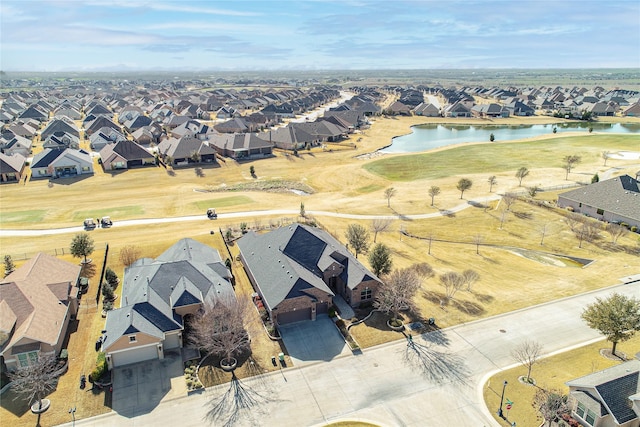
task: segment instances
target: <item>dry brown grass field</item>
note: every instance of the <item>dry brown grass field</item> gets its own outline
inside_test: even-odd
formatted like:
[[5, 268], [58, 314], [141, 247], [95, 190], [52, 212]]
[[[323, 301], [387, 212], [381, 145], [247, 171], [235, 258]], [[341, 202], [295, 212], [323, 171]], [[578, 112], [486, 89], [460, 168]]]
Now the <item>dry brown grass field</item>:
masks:
[[[229, 160], [217, 167], [204, 167], [204, 177], [196, 176], [193, 169], [176, 169], [172, 176], [161, 166], [106, 174], [96, 162], [96, 175], [85, 178], [56, 180], [31, 180], [25, 184], [3, 185], [0, 189], [0, 229], [42, 229], [80, 226], [84, 218], [111, 215], [115, 227], [90, 231], [97, 248], [92, 257], [100, 266], [106, 243], [111, 247], [108, 263], [121, 277], [124, 269], [117, 256], [123, 245], [138, 245], [144, 257], [155, 257], [181, 238], [190, 237], [215, 247], [226, 257], [219, 231], [246, 222], [250, 228], [262, 228], [271, 223], [294, 220], [297, 214], [264, 216], [250, 214], [242, 218], [225, 218], [226, 213], [281, 209], [297, 212], [303, 202], [307, 211], [378, 215], [399, 215], [388, 232], [379, 234], [377, 240], [392, 248], [394, 267], [404, 267], [421, 262], [429, 263], [437, 274], [474, 268], [481, 276], [471, 290], [459, 291], [448, 305], [441, 306], [443, 291], [436, 277], [427, 280], [415, 300], [420, 311], [406, 316], [417, 319], [435, 317], [440, 328], [615, 284], [618, 277], [639, 273], [638, 234], [629, 234], [613, 246], [605, 233], [594, 243], [583, 242], [581, 248], [558, 212], [518, 201], [499, 227], [503, 206], [494, 201], [483, 207], [471, 207], [454, 214], [424, 220], [402, 220], [399, 216], [444, 211], [470, 200], [490, 196], [486, 177], [496, 174], [498, 181], [491, 194], [520, 189], [514, 172], [523, 164], [513, 162], [513, 169], [482, 170], [472, 173], [404, 181], [393, 180], [370, 172], [363, 167], [382, 158], [402, 156], [365, 155], [389, 144], [392, 137], [410, 132], [410, 125], [444, 120], [416, 117], [377, 119], [372, 128], [344, 143], [329, 145], [330, 152], [317, 148], [296, 157], [277, 152], [274, 158], [240, 164]], [[552, 186], [587, 180], [594, 174], [616, 167], [614, 175], [625, 173], [634, 174], [640, 167], [638, 160], [610, 160], [604, 168], [596, 135], [573, 141], [583, 159], [566, 180], [559, 160], [545, 167], [532, 168], [523, 185]], [[71, 334], [70, 353], [87, 353], [62, 379], [55, 396], [76, 395], [79, 372], [88, 372], [94, 360], [93, 341], [104, 324], [95, 306], [87, 302], [79, 316], [81, 332]], [[0, 254], [10, 254], [18, 264], [39, 251], [53, 253], [67, 251], [74, 233], [25, 237], [9, 237], [0, 232]], [[302, 196], [289, 192], [209, 192], [195, 191], [269, 180], [287, 180], [305, 183], [314, 189], [314, 194]], [[363, 348], [402, 337], [384, 327], [384, 319], [373, 319], [350, 329]], [[509, 248], [513, 247], [592, 259], [587, 267], [555, 265], [538, 256], [527, 258]], [[355, 221], [369, 227], [371, 220], [353, 220], [316, 215], [317, 222], [343, 242], [347, 226]], [[118, 220], [175, 217], [201, 214], [202, 220], [119, 227]], [[640, 149], [640, 137], [635, 139], [610, 137], [603, 142], [610, 151]], [[464, 155], [465, 146], [434, 150], [433, 154], [449, 151], [459, 167], [473, 168], [474, 159]], [[267, 340], [256, 346], [256, 357], [269, 368], [268, 358], [279, 347]], [[102, 399], [87, 396], [86, 411], [95, 414], [105, 410]], [[462, 201], [456, 183], [462, 175], [475, 182]], [[525, 119], [512, 118], [499, 121], [506, 124], [550, 122], [549, 118], [536, 117]], [[433, 184], [443, 189], [432, 208], [426, 190]], [[220, 218], [215, 221], [206, 220], [205, 211], [208, 206], [216, 207]], [[244, 289], [249, 284], [237, 262], [233, 269]], [[388, 206], [382, 192], [390, 186], [398, 190]], [[67, 411], [51, 413], [51, 420], [68, 421]], [[558, 193], [540, 192], [535, 199], [554, 200]], [[405, 236], [401, 230], [418, 237], [433, 236], [430, 254], [428, 240]], [[537, 156], [533, 144], [524, 150], [522, 156]], [[547, 232], [542, 246], [540, 228], [546, 224]], [[249, 167], [254, 165], [257, 178], [251, 178]], [[484, 120], [468, 120], [464, 123], [488, 123]], [[487, 150], [500, 148], [501, 144], [487, 145]], [[424, 164], [407, 167], [428, 167], [428, 156]], [[473, 242], [476, 237], [482, 241], [478, 248]], [[11, 416], [0, 408], [0, 417]], [[22, 420], [33, 421], [28, 413]], [[366, 255], [359, 257], [367, 265]]]

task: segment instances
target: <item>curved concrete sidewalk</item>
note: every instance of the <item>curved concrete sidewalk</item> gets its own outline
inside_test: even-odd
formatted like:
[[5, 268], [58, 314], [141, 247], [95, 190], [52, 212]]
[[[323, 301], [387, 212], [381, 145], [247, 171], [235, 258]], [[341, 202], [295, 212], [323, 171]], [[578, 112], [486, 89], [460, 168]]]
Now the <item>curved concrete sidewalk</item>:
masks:
[[[426, 214], [402, 215], [403, 214], [389, 215], [364, 215], [324, 211], [307, 211], [309, 215], [352, 219], [370, 220], [377, 219], [397, 219], [412, 220], [433, 218], [461, 211], [474, 205], [500, 199], [498, 193], [487, 197], [470, 200], [448, 209]], [[156, 224], [176, 222], [193, 221], [212, 221], [207, 219], [206, 214], [199, 215], [176, 217], [137, 219], [129, 220], [115, 221], [110, 228]], [[82, 226], [75, 227], [44, 229], [0, 229], [0, 236], [12, 237], [15, 236], [35, 236], [52, 235], [81, 232], [85, 230]], [[286, 215], [299, 215], [300, 210], [288, 209], [278, 209], [274, 210], [249, 211], [239, 212], [218, 213], [218, 219], [233, 218], [241, 218], [263, 216]]]

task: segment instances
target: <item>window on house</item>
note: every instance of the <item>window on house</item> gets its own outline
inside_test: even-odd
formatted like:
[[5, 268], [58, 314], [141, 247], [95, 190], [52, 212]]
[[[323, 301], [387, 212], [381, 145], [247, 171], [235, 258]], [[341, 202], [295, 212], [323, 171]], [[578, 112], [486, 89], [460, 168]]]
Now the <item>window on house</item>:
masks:
[[132, 343], [136, 342], [136, 335], [133, 335], [129, 336], [129, 342]]
[[371, 289], [367, 287], [361, 291], [361, 300], [367, 300], [372, 298], [372, 291]]
[[85, 172], [90, 170], [91, 169], [87, 166], [83, 166], [82, 169], [82, 171], [86, 171]]
[[597, 209], [597, 213], [598, 215], [602, 215], [604, 214], [604, 210], [602, 209]]
[[589, 425], [594, 426], [596, 417], [596, 415], [593, 411], [589, 410], [587, 410], [586, 417], [585, 415], [584, 419]]
[[22, 353], [17, 355], [17, 356], [19, 367], [26, 367], [34, 364], [37, 363], [38, 359], [38, 351], [30, 351], [32, 352]]
[[576, 414], [581, 417], [583, 417], [585, 413], [585, 409], [584, 405], [580, 402], [578, 402], [576, 410]]

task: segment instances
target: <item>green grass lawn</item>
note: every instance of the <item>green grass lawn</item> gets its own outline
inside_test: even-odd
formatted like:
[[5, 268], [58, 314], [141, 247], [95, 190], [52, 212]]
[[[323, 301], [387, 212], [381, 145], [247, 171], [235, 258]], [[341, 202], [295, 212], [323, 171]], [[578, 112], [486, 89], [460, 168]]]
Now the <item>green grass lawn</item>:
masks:
[[[611, 360], [600, 355], [599, 349], [611, 349], [611, 343], [603, 340], [596, 343], [540, 360], [533, 368], [531, 376], [536, 382], [536, 386], [546, 389], [557, 389], [566, 395], [569, 391], [564, 382], [602, 370], [620, 363], [620, 361]], [[506, 422], [499, 420], [496, 415], [499, 405], [503, 382], [507, 381], [505, 392], [505, 397], [514, 402], [512, 408], [507, 415], [510, 422], [516, 421], [518, 427], [537, 427], [543, 422], [538, 412], [531, 404], [537, 387], [519, 382], [518, 378], [527, 374], [527, 368], [520, 366], [514, 368], [500, 372], [491, 377], [484, 386], [484, 398], [488, 408], [496, 420], [507, 426]], [[628, 341], [618, 344], [618, 351], [626, 353], [628, 358], [633, 356], [640, 347], [640, 335]]]
[[13, 223], [33, 223], [42, 222], [47, 212], [46, 210], [28, 210], [30, 211], [7, 212], [0, 212], [0, 225], [8, 224]]
[[74, 212], [73, 219], [76, 221], [82, 221], [87, 218], [100, 218], [104, 216], [110, 216], [114, 220], [122, 219], [139, 216], [145, 212], [144, 208], [141, 206], [132, 205], [134, 206], [111, 207], [99, 209], [78, 211]]
[[205, 210], [211, 207], [217, 208], [234, 206], [253, 203], [256, 201], [246, 196], [232, 196], [230, 197], [226, 197], [214, 199], [209, 199], [192, 203], [192, 205], [196, 207], [199, 211]]
[[405, 156], [395, 156], [374, 161], [362, 166], [369, 172], [393, 181], [412, 181], [422, 179], [432, 179], [491, 171], [497, 173], [514, 169], [521, 166], [531, 169], [535, 168], [562, 167], [562, 159], [569, 155], [580, 155], [583, 161], [593, 161], [598, 159], [603, 151], [638, 150], [640, 146], [640, 135], [590, 135], [588, 136], [549, 138], [543, 140], [488, 144], [465, 145], [441, 151], [418, 154], [412, 153]]

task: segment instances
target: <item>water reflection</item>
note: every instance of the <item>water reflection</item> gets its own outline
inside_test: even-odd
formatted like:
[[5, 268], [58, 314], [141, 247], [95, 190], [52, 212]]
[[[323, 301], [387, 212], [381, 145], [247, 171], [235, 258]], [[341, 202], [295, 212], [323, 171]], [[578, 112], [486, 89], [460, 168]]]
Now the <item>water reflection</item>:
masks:
[[569, 123], [547, 124], [497, 125], [470, 125], [448, 124], [425, 124], [412, 127], [410, 134], [394, 138], [390, 146], [379, 151], [386, 153], [417, 152], [454, 144], [473, 142], [482, 142], [489, 141], [493, 133], [495, 141], [504, 141], [535, 137], [554, 132], [558, 133], [569, 132], [588, 132], [591, 127], [593, 132], [614, 133], [640, 133], [640, 124], [628, 123], [606, 123], [573, 122]]

